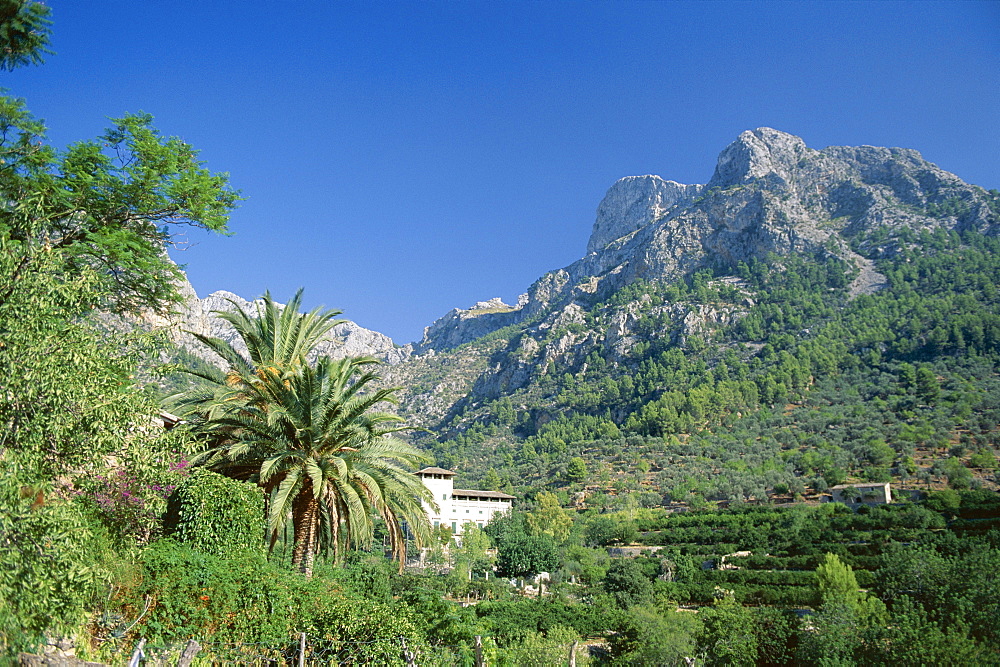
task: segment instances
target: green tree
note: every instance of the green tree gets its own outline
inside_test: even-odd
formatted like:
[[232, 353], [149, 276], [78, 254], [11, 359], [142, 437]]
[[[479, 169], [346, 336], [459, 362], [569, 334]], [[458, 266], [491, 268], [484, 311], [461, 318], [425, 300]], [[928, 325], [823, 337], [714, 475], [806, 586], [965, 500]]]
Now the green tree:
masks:
[[488, 490], [497, 491], [502, 487], [503, 481], [494, 468], [490, 468], [485, 475], [483, 482], [484, 487]]
[[697, 653], [696, 639], [702, 624], [694, 614], [671, 612], [663, 614], [651, 606], [635, 606], [623, 615], [616, 633], [609, 636], [608, 642], [614, 665], [685, 665], [685, 659], [694, 657]]
[[88, 521], [78, 505], [61, 498], [49, 484], [22, 485], [5, 470], [0, 470], [0, 525], [0, 623], [0, 655], [11, 656], [22, 650], [32, 650], [46, 631], [70, 632], [87, 618], [90, 603], [101, 593], [112, 578], [111, 569], [116, 565], [113, 551]]
[[736, 666], [756, 664], [758, 652], [757, 621], [752, 610], [744, 607], [730, 594], [716, 601], [714, 606], [702, 610], [704, 626], [699, 644], [707, 652], [707, 664]]
[[826, 553], [823, 562], [816, 568], [818, 592], [822, 603], [818, 612], [808, 620], [811, 630], [802, 633], [799, 654], [800, 659], [811, 664], [833, 665], [854, 664], [864, 648], [863, 637], [874, 629], [882, 626], [885, 614], [885, 607], [881, 601], [860, 590], [852, 567], [845, 564], [834, 554]]
[[461, 544], [457, 550], [456, 558], [467, 566], [474, 575], [482, 575], [491, 570], [496, 558], [489, 553], [491, 546], [489, 537], [484, 530], [478, 527], [475, 523], [469, 522], [464, 525], [461, 537]]
[[566, 473], [567, 479], [571, 482], [580, 483], [586, 480], [588, 475], [588, 471], [585, 461], [580, 457], [572, 457], [567, 466]]
[[614, 560], [609, 567], [603, 581], [604, 590], [611, 594], [622, 609], [627, 609], [635, 605], [651, 601], [653, 588], [652, 583], [635, 560], [627, 558]]
[[639, 537], [634, 523], [620, 516], [608, 515], [597, 515], [589, 520], [586, 525], [585, 536], [587, 544], [594, 546], [607, 546], [613, 544], [629, 544]]
[[420, 501], [435, 503], [429, 491], [413, 473], [402, 468], [429, 460], [423, 453], [391, 435], [404, 429], [400, 416], [376, 410], [380, 403], [394, 401], [394, 388], [371, 389], [378, 376], [368, 368], [378, 362], [371, 358], [319, 359], [313, 364], [306, 360], [316, 340], [332, 326], [335, 311], [298, 313], [301, 292], [283, 309], [266, 293], [253, 317], [240, 309], [226, 316], [248, 348], [246, 357], [228, 342], [200, 337], [230, 365], [228, 371], [197, 371], [212, 384], [208, 389], [194, 389], [176, 400], [193, 421], [195, 430], [211, 443], [196, 461], [225, 474], [258, 482], [269, 496], [268, 528], [273, 546], [290, 520], [294, 533], [293, 566], [310, 577], [316, 553], [325, 546], [338, 559], [349, 545], [366, 546], [372, 542], [375, 515], [384, 519], [393, 553], [402, 566], [405, 556], [404, 520], [419, 544], [427, 543], [430, 527]]
[[[157, 342], [152, 336], [108, 331], [94, 313], [101, 308], [128, 312], [143, 306], [166, 311], [177, 292], [171, 280], [180, 273], [163, 252], [177, 224], [223, 231], [239, 196], [228, 187], [228, 176], [205, 171], [189, 144], [160, 136], [147, 115], [125, 116], [97, 140], [80, 142], [61, 152], [46, 144], [44, 125], [30, 114], [23, 100], [0, 94], [0, 488], [0, 654], [9, 655], [45, 631], [70, 632], [87, 614], [94, 595], [114, 577], [117, 561], [107, 548], [110, 539], [132, 545], [154, 533], [155, 516], [161, 508], [136, 503], [154, 500], [154, 494], [105, 495], [105, 510], [131, 505], [128, 520], [103, 511], [104, 527], [89, 514], [103, 478], [109, 478], [110, 461], [140, 487], [152, 483], [186, 446], [177, 435], [165, 436], [152, 420], [159, 408], [136, 378], [138, 362], [151, 356]], [[0, 70], [41, 62], [48, 40], [48, 7], [29, 0], [1, 0], [0, 5]]]
[[838, 601], [851, 606], [856, 606], [861, 598], [861, 593], [855, 576], [852, 567], [843, 563], [837, 555], [827, 552], [823, 561], [816, 569], [818, 590], [822, 602]]
[[555, 544], [550, 536], [544, 535], [533, 536], [522, 533], [506, 534], [498, 546], [497, 563], [497, 574], [502, 577], [517, 578], [533, 577], [541, 572], [552, 572], [558, 565], [559, 561]]
[[916, 395], [927, 404], [934, 404], [940, 393], [940, 386], [937, 378], [932, 368], [926, 366], [922, 366], [917, 369], [916, 378]]
[[[544, 634], [533, 632], [529, 632], [516, 644], [510, 647], [506, 653], [505, 657], [510, 660], [510, 664], [525, 665], [560, 665], [565, 663], [569, 655], [569, 651], [580, 638], [579, 634], [571, 627], [557, 625], [552, 627]], [[582, 666], [590, 664], [590, 658], [583, 645], [578, 645], [576, 650], [575, 663]]]
[[168, 258], [164, 250], [176, 226], [192, 226], [225, 233], [229, 214], [239, 200], [239, 194], [229, 188], [227, 174], [211, 174], [197, 159], [197, 151], [180, 139], [161, 137], [148, 114], [127, 115], [113, 121], [115, 125], [97, 140], [79, 142], [60, 153], [44, 144], [44, 127], [30, 115], [21, 100], [0, 96], [0, 199], [0, 237], [3, 251], [17, 258], [0, 286], [0, 305], [11, 298], [18, 284], [30, 275], [54, 270], [45, 258], [55, 252], [63, 258], [59, 272], [69, 281], [89, 268], [100, 283], [99, 300], [92, 302], [122, 313], [146, 307], [164, 312], [178, 297], [174, 281], [182, 275], [180, 269]]
[[537, 507], [526, 514], [526, 523], [529, 533], [533, 535], [547, 535], [551, 537], [558, 543], [564, 542], [569, 536], [573, 523], [572, 519], [562, 508], [556, 495], [550, 492], [541, 492], [536, 497]]
[[50, 9], [42, 3], [34, 0], [1, 0], [0, 5], [0, 45], [4, 46], [0, 54], [0, 68], [9, 71], [21, 66], [43, 63], [42, 53], [52, 53], [48, 49], [50, 33]]

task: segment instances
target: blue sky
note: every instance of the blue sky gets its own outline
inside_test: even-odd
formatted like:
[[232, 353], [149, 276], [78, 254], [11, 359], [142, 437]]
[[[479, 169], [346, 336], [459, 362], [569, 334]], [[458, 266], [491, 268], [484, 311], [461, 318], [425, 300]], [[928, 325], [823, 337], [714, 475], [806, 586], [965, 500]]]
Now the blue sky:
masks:
[[175, 252], [200, 296], [225, 288], [250, 299], [268, 289], [282, 301], [303, 285], [308, 306], [324, 304], [403, 343], [421, 338], [423, 328], [452, 308], [499, 296], [510, 302], [542, 274], [582, 257], [600, 198], [617, 178], [650, 172], [688, 184], [709, 179], [718, 153], [743, 130], [765, 125], [801, 136], [811, 147], [870, 144], [909, 147], [972, 183], [1000, 189], [1000, 2], [445, 2], [367, 2], [224, 0], [52, 0], [55, 54], [41, 67], [0, 74], [0, 85], [27, 99], [29, 108], [46, 120], [56, 145], [99, 135], [110, 117], [140, 110], [152, 113], [161, 132], [192, 142], [212, 170], [226, 171], [247, 199], [231, 218], [232, 238], [190, 234], [188, 250]]

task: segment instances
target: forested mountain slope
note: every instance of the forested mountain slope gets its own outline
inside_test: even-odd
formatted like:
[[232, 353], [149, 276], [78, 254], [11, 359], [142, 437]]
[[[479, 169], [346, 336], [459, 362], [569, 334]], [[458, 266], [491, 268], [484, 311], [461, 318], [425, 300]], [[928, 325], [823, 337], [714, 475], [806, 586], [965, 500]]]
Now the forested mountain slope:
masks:
[[851, 475], [968, 484], [973, 477], [991, 483], [1000, 407], [996, 369], [1000, 326], [997, 309], [999, 194], [973, 186], [923, 160], [915, 151], [872, 147], [809, 149], [796, 137], [764, 128], [743, 134], [721, 154], [714, 177], [706, 186], [683, 186], [652, 176], [621, 179], [601, 204], [585, 258], [536, 282], [515, 308], [481, 308], [453, 312], [429, 328], [414, 357], [386, 371], [389, 381], [404, 386], [404, 414], [435, 433], [422, 440], [443, 466], [457, 469], [473, 483], [512, 487], [584, 482], [602, 490], [645, 490], [647, 500], [763, 499], [769, 495], [821, 491]]
[[601, 502], [605, 492], [642, 490], [643, 502], [759, 499], [817, 492], [857, 474], [873, 480], [992, 485], [1000, 406], [997, 372], [1000, 193], [969, 185], [908, 149], [863, 147], [808, 148], [799, 138], [766, 127], [744, 133], [720, 154], [713, 178], [705, 185], [683, 185], [654, 176], [623, 177], [600, 203], [585, 257], [536, 281], [514, 307], [495, 300], [452, 311], [427, 328], [422, 342], [396, 348], [373, 332], [354, 353], [374, 352], [391, 364], [382, 369], [386, 382], [403, 387], [400, 413], [432, 433], [416, 439], [469, 483], [519, 490], [548, 485], [587, 490]]

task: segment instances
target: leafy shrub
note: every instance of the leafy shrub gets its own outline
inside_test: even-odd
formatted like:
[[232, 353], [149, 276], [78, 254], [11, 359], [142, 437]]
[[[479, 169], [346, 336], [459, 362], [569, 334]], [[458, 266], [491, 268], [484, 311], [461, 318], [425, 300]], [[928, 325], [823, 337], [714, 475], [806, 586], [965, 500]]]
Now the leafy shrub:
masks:
[[196, 469], [178, 487], [171, 496], [165, 523], [166, 534], [203, 552], [222, 556], [237, 551], [262, 551], [265, 537], [265, 511], [263, 491], [255, 485], [231, 479], [205, 469]]
[[145, 636], [150, 647], [165, 647], [194, 637], [201, 642], [259, 643], [274, 646], [293, 645], [299, 632], [306, 632], [312, 645], [325, 652], [336, 652], [350, 643], [353, 655], [360, 655], [372, 663], [389, 662], [399, 659], [399, 637], [404, 637], [415, 651], [427, 646], [406, 607], [370, 600], [342, 590], [341, 586], [318, 575], [310, 579], [282, 570], [259, 554], [243, 550], [230, 559], [210, 554], [168, 538], [155, 543], [143, 555], [141, 580], [136, 586], [119, 592], [112, 602], [122, 618], [138, 620], [124, 639], [129, 642]]
[[31, 651], [46, 632], [72, 632], [83, 622], [94, 599], [106, 590], [106, 584], [111, 578], [110, 568], [115, 558], [103, 530], [90, 525], [78, 504], [59, 497], [43, 486], [19, 486], [12, 476], [0, 476], [0, 613], [0, 655], [10, 655], [22, 650]]

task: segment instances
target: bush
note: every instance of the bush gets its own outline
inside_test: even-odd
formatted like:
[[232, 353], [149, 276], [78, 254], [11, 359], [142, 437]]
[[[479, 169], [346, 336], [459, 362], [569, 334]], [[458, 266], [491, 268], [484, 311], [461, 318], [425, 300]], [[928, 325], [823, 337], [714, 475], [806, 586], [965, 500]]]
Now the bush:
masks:
[[653, 607], [632, 607], [622, 618], [622, 623], [608, 641], [615, 665], [663, 665], [684, 664], [683, 658], [696, 655], [696, 638], [702, 628], [699, 619], [693, 614], [670, 611], [662, 614]]
[[653, 590], [652, 583], [635, 560], [629, 559], [619, 559], [611, 563], [603, 582], [604, 589], [613, 596], [615, 600], [622, 609], [626, 609], [634, 605], [650, 601]]
[[103, 530], [92, 526], [76, 503], [60, 498], [44, 487], [19, 486], [11, 475], [0, 482], [0, 603], [0, 655], [10, 655], [22, 651], [32, 651], [46, 632], [71, 633], [83, 622], [94, 599], [106, 591], [107, 582], [112, 578], [114, 554]]
[[168, 538], [158, 541], [143, 554], [141, 580], [134, 586], [121, 592], [114, 598], [112, 610], [122, 619], [138, 619], [148, 604], [148, 612], [130, 630], [125, 642], [145, 637], [150, 648], [165, 647], [193, 637], [201, 642], [254, 643], [276, 646], [294, 643], [298, 632], [306, 632], [310, 642], [324, 652], [336, 652], [350, 643], [353, 655], [360, 655], [373, 662], [399, 659], [399, 637], [404, 637], [415, 651], [427, 646], [422, 632], [415, 626], [408, 608], [367, 599], [343, 590], [339, 584], [318, 576], [309, 579], [281, 570], [258, 553], [244, 551], [231, 558], [222, 558]]
[[194, 470], [170, 497], [164, 526], [166, 534], [205, 553], [223, 556], [238, 551], [263, 552], [266, 528], [264, 492], [254, 484], [241, 482], [201, 468]]

